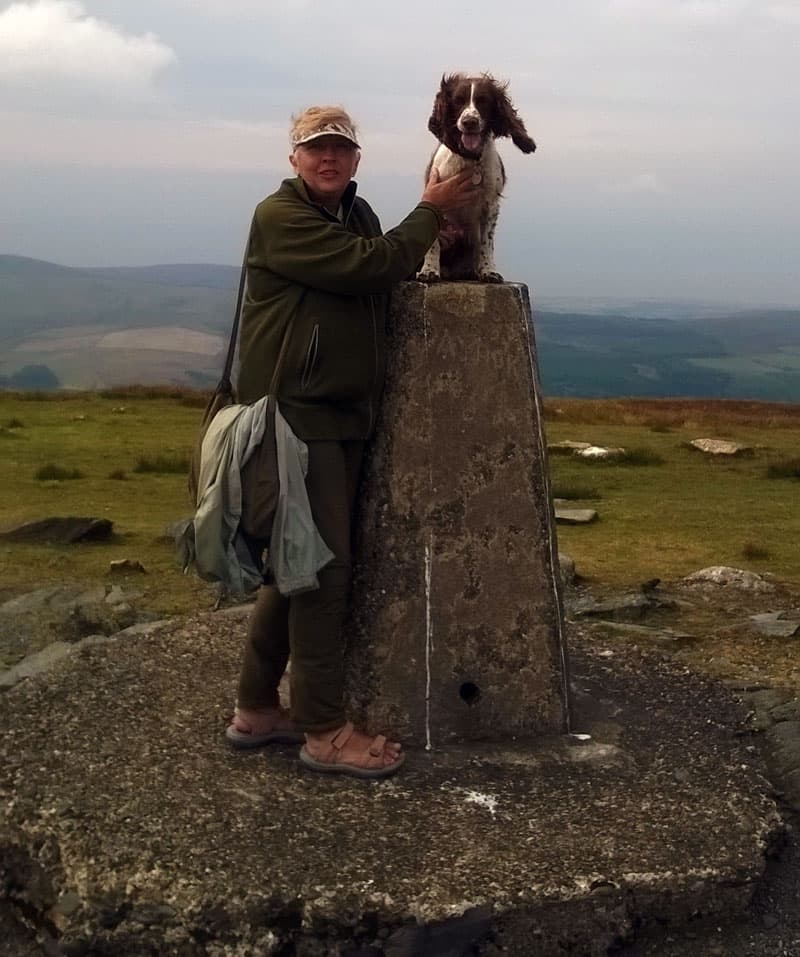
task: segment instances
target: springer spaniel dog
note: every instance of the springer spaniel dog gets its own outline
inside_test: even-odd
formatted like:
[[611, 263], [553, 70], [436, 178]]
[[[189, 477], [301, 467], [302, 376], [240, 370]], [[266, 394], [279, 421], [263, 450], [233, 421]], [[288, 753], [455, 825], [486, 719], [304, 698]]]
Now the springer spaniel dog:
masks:
[[494, 235], [502, 192], [506, 179], [504, 167], [495, 147], [496, 137], [509, 137], [522, 152], [531, 153], [537, 148], [507, 95], [507, 84], [498, 82], [488, 74], [471, 76], [458, 73], [442, 77], [440, 89], [436, 96], [428, 127], [441, 143], [427, 166], [426, 181], [434, 167], [443, 180], [470, 167], [473, 171], [473, 182], [481, 187], [474, 205], [447, 213], [445, 230], [428, 252], [418, 276], [421, 281], [454, 280], [474, 280], [499, 283], [503, 281], [494, 266]]

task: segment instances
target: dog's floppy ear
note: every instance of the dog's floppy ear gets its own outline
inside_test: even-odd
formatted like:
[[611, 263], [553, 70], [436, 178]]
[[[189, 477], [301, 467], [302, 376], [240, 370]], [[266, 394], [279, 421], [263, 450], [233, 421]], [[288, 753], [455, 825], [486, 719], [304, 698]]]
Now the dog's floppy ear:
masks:
[[443, 140], [445, 132], [445, 120], [449, 79], [444, 75], [442, 75], [440, 89], [436, 95], [431, 115], [428, 122], [428, 129], [438, 140]]
[[528, 134], [524, 123], [513, 106], [507, 92], [507, 84], [501, 84], [495, 83], [495, 101], [491, 126], [493, 134], [497, 137], [510, 137], [515, 145], [525, 154], [535, 152], [536, 144]]

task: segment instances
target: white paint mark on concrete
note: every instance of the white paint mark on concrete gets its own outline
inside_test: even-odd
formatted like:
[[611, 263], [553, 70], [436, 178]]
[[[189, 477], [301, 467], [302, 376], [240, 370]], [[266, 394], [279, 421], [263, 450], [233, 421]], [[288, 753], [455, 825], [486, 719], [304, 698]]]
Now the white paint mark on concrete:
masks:
[[486, 808], [494, 817], [497, 807], [497, 799], [495, 796], [474, 790], [466, 790], [465, 797], [467, 803], [473, 803]]
[[432, 747], [431, 738], [430, 715], [431, 687], [431, 654], [433, 647], [433, 629], [431, 609], [432, 538], [432, 533], [429, 540], [425, 547], [425, 588], [426, 610], [426, 646], [425, 650], [426, 670], [426, 750], [430, 751]]

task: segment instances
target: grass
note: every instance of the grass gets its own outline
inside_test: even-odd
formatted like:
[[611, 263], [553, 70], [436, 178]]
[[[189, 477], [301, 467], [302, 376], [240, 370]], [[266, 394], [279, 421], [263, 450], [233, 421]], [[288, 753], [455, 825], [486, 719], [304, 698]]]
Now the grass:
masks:
[[[800, 511], [795, 504], [796, 490], [793, 483], [766, 480], [770, 465], [787, 478], [795, 475], [784, 463], [797, 462], [796, 451], [800, 444], [800, 404], [674, 400], [585, 400], [561, 399], [545, 402], [548, 443], [569, 440], [649, 452], [663, 460], [659, 467], [630, 469], [617, 460], [594, 462], [570, 455], [549, 458], [553, 490], [593, 485], [601, 500], [598, 511], [602, 520], [589, 528], [558, 526], [559, 548], [572, 555], [582, 576], [624, 586], [651, 578], [674, 579], [715, 563], [746, 567], [748, 561], [760, 562], [757, 571], [769, 571], [787, 582], [800, 584], [800, 552], [795, 545], [800, 536]], [[728, 438], [759, 449], [755, 458], [734, 458], [689, 454], [680, 445], [699, 437]], [[759, 543], [770, 551], [767, 559], [743, 555], [743, 542]], [[668, 425], [670, 432], [652, 431], [654, 424]]]
[[785, 460], [771, 463], [767, 468], [766, 473], [766, 477], [770, 479], [793, 479], [800, 480], [800, 458], [791, 458]]
[[85, 478], [85, 473], [76, 468], [65, 468], [56, 464], [49, 463], [36, 470], [34, 477], [40, 481], [63, 481], [76, 480]]
[[554, 498], [566, 500], [597, 500], [602, 497], [597, 488], [576, 483], [564, 483], [552, 486], [551, 493]]
[[98, 393], [100, 398], [118, 401], [135, 400], [162, 400], [167, 399], [176, 400], [191, 407], [204, 407], [211, 393], [205, 391], [188, 389], [178, 386], [166, 386], [129, 384], [103, 390]]
[[[745, 400], [697, 399], [567, 399], [561, 398], [544, 401], [545, 421], [563, 424], [571, 424], [644, 426], [651, 430], [656, 426], [665, 426], [673, 430], [694, 429], [721, 429], [726, 433], [715, 436], [723, 439], [733, 429], [800, 428], [800, 403], [774, 403]], [[694, 434], [691, 438], [704, 437]]]
[[[550, 443], [568, 439], [635, 450], [638, 459], [659, 457], [661, 464], [634, 468], [620, 462], [588, 463], [573, 455], [550, 457], [551, 485], [557, 498], [595, 501], [602, 520], [589, 527], [557, 526], [559, 547], [573, 556], [581, 575], [603, 583], [629, 585], [652, 578], [675, 579], [707, 565], [758, 562], [756, 568], [800, 586], [800, 513], [795, 482], [767, 481], [767, 467], [797, 460], [800, 443], [800, 405], [770, 405], [765, 403], [559, 399], [557, 405], [547, 402], [546, 434]], [[180, 572], [172, 545], [164, 540], [166, 525], [191, 513], [184, 471], [132, 471], [132, 462], [187, 462], [200, 422], [200, 409], [183, 401], [195, 394], [147, 395], [45, 394], [38, 401], [29, 394], [0, 393], [0, 423], [16, 418], [25, 422], [24, 441], [4, 442], [0, 463], [0, 529], [52, 515], [90, 515], [113, 520], [115, 536], [112, 542], [67, 547], [0, 544], [0, 585], [8, 595], [31, 589], [31, 583], [105, 580], [110, 559], [137, 558], [149, 572], [136, 581], [145, 594], [140, 603], [161, 616], [212, 607], [214, 596], [207, 585]], [[682, 451], [679, 443], [703, 436], [729, 437], [744, 444], [762, 447], [755, 458], [720, 461]], [[33, 477], [37, 470], [50, 463], [85, 474], [81, 481], [44, 482]], [[746, 542], [769, 551], [765, 558], [744, 555]], [[111, 411], [122, 403], [129, 410], [124, 416]], [[670, 432], [652, 431], [657, 424], [669, 426]]]
[[771, 556], [770, 551], [766, 548], [751, 542], [746, 542], [741, 549], [741, 555], [745, 560], [752, 561], [763, 561], [768, 560]]
[[[0, 582], [6, 595], [31, 589], [31, 582], [46, 584], [67, 581], [106, 581], [110, 560], [126, 558], [138, 559], [148, 571], [135, 585], [145, 593], [139, 604], [162, 616], [211, 607], [214, 597], [208, 586], [192, 576], [184, 576], [176, 561], [174, 545], [163, 542], [165, 526], [192, 513], [184, 472], [131, 472], [132, 465], [140, 459], [188, 460], [200, 421], [200, 410], [183, 404], [183, 396], [135, 398], [126, 395], [123, 402], [129, 410], [123, 417], [111, 410], [121, 404], [118, 397], [106, 399], [95, 393], [43, 393], [39, 400], [26, 393], [0, 392], [0, 423], [15, 417], [25, 420], [25, 442], [5, 442], [0, 457], [0, 528], [9, 528], [23, 522], [55, 515], [89, 515], [114, 521], [114, 541], [63, 547], [0, 543]], [[45, 482], [33, 478], [37, 470], [50, 463], [86, 474], [81, 481]], [[127, 482], [115, 476], [125, 472]]]
[[189, 467], [189, 457], [185, 455], [173, 455], [159, 454], [152, 456], [142, 456], [138, 458], [133, 469], [134, 473], [147, 473], [188, 475]]

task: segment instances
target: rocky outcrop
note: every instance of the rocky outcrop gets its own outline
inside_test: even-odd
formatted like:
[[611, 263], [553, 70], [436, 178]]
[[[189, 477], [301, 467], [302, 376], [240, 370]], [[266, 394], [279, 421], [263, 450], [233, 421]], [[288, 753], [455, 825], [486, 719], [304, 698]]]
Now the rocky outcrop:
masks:
[[683, 582], [689, 585], [710, 586], [720, 586], [757, 592], [767, 592], [774, 591], [774, 585], [766, 580], [760, 575], [750, 571], [728, 566], [717, 565], [704, 568], [684, 577]]
[[731, 441], [711, 438], [700, 438], [691, 441], [689, 445], [693, 448], [704, 453], [715, 456], [721, 456], [738, 457], [753, 455], [753, 448], [742, 444]]
[[42, 544], [73, 544], [89, 541], [105, 541], [111, 537], [113, 530], [113, 522], [104, 518], [50, 517], [44, 519], [28, 522], [5, 531], [0, 532], [0, 540], [17, 543]]
[[598, 519], [598, 513], [595, 509], [579, 508], [571, 508], [560, 505], [555, 505], [554, 512], [556, 521], [561, 524], [570, 525], [590, 524], [594, 522]]
[[73, 644], [91, 636], [109, 636], [136, 625], [153, 621], [156, 616], [137, 605], [142, 593], [134, 589], [110, 584], [66, 583], [41, 587], [0, 604], [0, 686], [13, 683], [14, 676], [22, 673], [18, 668], [9, 674], [3, 671], [19, 665], [28, 657], [40, 653], [53, 643]]

